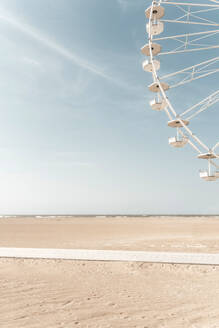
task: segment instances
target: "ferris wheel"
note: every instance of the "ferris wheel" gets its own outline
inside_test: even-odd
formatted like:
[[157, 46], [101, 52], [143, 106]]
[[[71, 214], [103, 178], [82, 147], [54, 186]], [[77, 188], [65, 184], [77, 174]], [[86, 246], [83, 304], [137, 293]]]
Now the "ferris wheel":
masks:
[[[149, 8], [146, 9], [145, 14], [147, 19], [146, 30], [148, 34], [148, 43], [144, 45], [141, 49], [142, 54], [148, 57], [142, 63], [144, 71], [152, 73], [152, 82], [148, 88], [154, 96], [150, 103], [151, 108], [156, 111], [164, 111], [168, 118], [168, 126], [175, 131], [175, 136], [169, 138], [169, 145], [176, 148], [182, 148], [189, 144], [195, 151], [199, 160], [205, 160], [206, 168], [199, 172], [200, 177], [206, 181], [214, 181], [219, 180], [219, 154], [216, 153], [219, 148], [219, 141], [210, 146], [205, 143], [200, 136], [196, 136], [196, 128], [197, 118], [210, 109], [215, 111], [215, 105], [219, 100], [219, 58], [218, 54], [219, 44], [219, 0], [199, 0], [195, 3], [166, 0], [154, 0]], [[175, 88], [182, 88], [182, 94], [185, 94], [185, 98], [193, 98], [201, 94], [202, 99], [196, 99], [196, 103], [193, 103], [187, 106], [188, 100], [181, 102], [179, 107], [174, 105], [174, 101], [171, 100], [171, 90]], [[158, 74], [163, 66], [166, 74], [162, 75]], [[219, 111], [217, 111], [218, 123], [217, 127], [219, 127]], [[195, 90], [192, 86], [196, 83]]]

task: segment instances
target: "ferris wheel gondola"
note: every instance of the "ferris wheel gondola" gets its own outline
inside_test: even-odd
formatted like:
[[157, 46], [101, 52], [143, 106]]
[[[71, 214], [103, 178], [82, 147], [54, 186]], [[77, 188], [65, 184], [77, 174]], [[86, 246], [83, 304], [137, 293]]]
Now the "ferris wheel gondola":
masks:
[[[213, 92], [213, 93], [189, 108], [185, 109], [183, 113], [178, 113], [167, 96], [168, 90], [176, 87], [180, 87], [195, 81], [219, 72], [219, 57], [217, 56], [194, 64], [164, 76], [158, 76], [158, 72], [161, 68], [160, 56], [176, 55], [184, 53], [187, 54], [204, 51], [213, 51], [219, 47], [219, 44], [212, 42], [219, 34], [219, 24], [218, 15], [216, 15], [216, 21], [208, 17], [212, 13], [217, 13], [219, 10], [219, 0], [210, 0], [203, 3], [197, 3], [163, 0], [153, 0], [151, 6], [146, 9], [145, 14], [148, 21], [146, 25], [146, 30], [148, 34], [148, 43], [141, 48], [141, 53], [149, 58], [143, 61], [143, 67], [144, 71], [152, 73], [153, 82], [148, 87], [149, 91], [156, 94], [156, 97], [150, 101], [150, 105], [153, 110], [159, 111], [164, 110], [168, 117], [168, 126], [177, 130], [177, 135], [173, 137], [169, 138], [169, 145], [178, 148], [182, 148], [188, 144], [198, 153], [197, 158], [208, 161], [208, 169], [200, 172], [200, 177], [206, 181], [214, 181], [219, 179], [219, 165], [218, 161], [219, 157], [215, 152], [217, 147], [219, 147], [219, 142], [212, 147], [208, 147], [200, 138], [195, 135], [190, 127], [191, 120], [198, 115], [219, 101], [219, 90]], [[175, 35], [161, 35], [165, 30], [165, 23], [181, 25], [186, 27], [184, 31]], [[180, 11], [181, 15], [177, 16], [165, 17], [170, 7], [173, 16], [173, 7]], [[178, 45], [166, 49], [165, 45], [174, 42]], [[180, 31], [177, 27], [175, 31]], [[180, 63], [184, 63], [181, 59]]]

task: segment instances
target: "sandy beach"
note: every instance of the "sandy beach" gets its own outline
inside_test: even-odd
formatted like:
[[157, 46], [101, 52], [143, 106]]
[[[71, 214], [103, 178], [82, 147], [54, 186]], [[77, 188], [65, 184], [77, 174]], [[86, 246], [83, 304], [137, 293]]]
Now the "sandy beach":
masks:
[[[47, 328], [60, 327], [66, 328], [77, 327], [122, 327], [157, 328], [168, 327], [215, 328], [219, 326], [219, 267], [209, 266], [158, 264], [48, 260], [0, 259], [0, 327], [6, 328], [37, 327]], [[205, 217], [119, 218], [78, 218], [4, 218], [0, 219], [0, 247], [32, 247], [67, 248], [108, 249], [125, 249], [129, 250], [209, 252], [214, 253], [219, 252], [219, 218], [213, 217]]]

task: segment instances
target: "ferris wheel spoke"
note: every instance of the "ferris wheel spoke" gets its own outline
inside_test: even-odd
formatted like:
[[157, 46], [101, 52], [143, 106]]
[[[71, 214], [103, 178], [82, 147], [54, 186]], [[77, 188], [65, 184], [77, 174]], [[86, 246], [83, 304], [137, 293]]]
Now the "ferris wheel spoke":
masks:
[[[208, 14], [211, 10], [211, 12], [219, 10], [219, 6], [218, 5], [210, 4], [186, 3], [180, 3], [165, 1], [161, 1], [161, 3], [166, 4], [173, 5], [181, 12], [183, 12], [183, 15], [180, 15], [174, 19], [164, 19], [161, 21], [165, 22], [172, 23], [191, 24], [209, 26], [219, 26], [219, 24], [213, 20], [211, 19], [207, 19], [201, 16], [201, 14], [208, 12]], [[194, 7], [198, 8], [198, 10], [192, 10], [193, 6]], [[199, 9], [203, 7], [206, 9]]]
[[219, 6], [218, 8], [213, 8], [201, 10], [196, 11], [195, 13], [204, 13], [216, 10], [219, 10]]
[[190, 12], [190, 17], [192, 17], [200, 19], [202, 21], [207, 22], [211, 24], [218, 24], [216, 22], [209, 20], [203, 18], [198, 16], [191, 13]]
[[168, 41], [166, 40], [172, 41], [176, 43], [176, 45], [180, 43], [181, 44], [173, 49], [172, 49], [160, 52], [158, 55], [159, 56], [170, 54], [175, 54], [179, 53], [196, 51], [207, 50], [217, 48], [219, 48], [219, 46], [217, 43], [216, 45], [208, 43], [198, 43], [196, 42], [204, 39], [208, 39], [209, 42], [209, 38], [215, 37], [219, 32], [219, 30], [214, 30], [212, 31], [204, 31], [196, 33], [188, 33], [179, 35], [175, 35], [166, 37], [155, 38], [152, 40], [157, 41]]
[[[172, 89], [183, 85], [191, 82], [208, 76], [216, 73], [219, 72], [219, 67], [218, 69], [213, 71], [198, 75], [199, 72], [197, 72], [196, 77], [194, 72], [191, 72], [189, 77], [186, 77], [180, 81], [176, 83], [171, 85], [169, 83], [169, 89]], [[164, 77], [162, 78], [160, 79], [162, 80], [166, 78]]]
[[159, 56], [166, 55], [177, 54], [184, 53], [195, 52], [202, 51], [206, 50], [215, 49], [219, 48], [219, 45], [215, 46], [203, 47], [200, 48], [188, 49], [179, 50], [175, 49], [171, 51], [168, 51], [160, 53]]
[[160, 2], [160, 4], [171, 5], [185, 6], [198, 7], [215, 8], [219, 8], [219, 5], [211, 4], [199, 3], [177, 2], [162, 0]]
[[210, 30], [209, 33], [207, 36], [203, 36], [196, 39], [190, 41], [190, 43], [193, 43], [203, 39], [205, 39], [212, 36], [214, 36], [219, 32], [213, 32], [213, 34]]
[[172, 85], [168, 85], [170, 86], [168, 87], [172, 89], [178, 87], [196, 80], [203, 78], [215, 73], [219, 72], [219, 69], [218, 69], [214, 71], [209, 73], [204, 74], [194, 77], [191, 76], [191, 78], [177, 83]]
[[[168, 87], [173, 88], [193, 81], [210, 75], [219, 72], [219, 68], [214, 68], [209, 70], [205, 70], [205, 68], [207, 68], [212, 65], [216, 64], [219, 60], [219, 56], [214, 58], [203, 62], [186, 68], [181, 70], [161, 77], [160, 80], [172, 79], [179, 78], [177, 79], [179, 80]], [[187, 76], [181, 79], [181, 75], [183, 75], [186, 74]]]
[[219, 99], [214, 102], [208, 105], [204, 106], [195, 113], [192, 115], [186, 118], [188, 120], [190, 120], [206, 110], [207, 109], [212, 105], [219, 101]]
[[217, 144], [212, 148], [213, 151], [217, 149], [215, 148], [218, 148], [219, 146], [219, 142], [215, 143]]
[[212, 94], [204, 99], [198, 103], [189, 108], [180, 115], [183, 116], [187, 114], [193, 112], [191, 111], [197, 110], [197, 112], [196, 112], [190, 116], [185, 119], [190, 120], [211, 106], [219, 101], [219, 90], [218, 90]]
[[216, 33], [219, 33], [219, 29], [215, 29], [217, 30], [208, 31], [204, 31], [192, 33], [188, 33], [176, 35], [169, 36], [163, 37], [161, 37], [157, 38], [159, 37], [154, 38], [154, 41], [165, 40], [177, 38], [181, 38], [195, 36], [199, 35], [212, 34], [212, 35]]
[[188, 72], [188, 74], [190, 70], [194, 71], [192, 72], [199, 71], [200, 73], [201, 69], [205, 68], [210, 65], [214, 64], [219, 61], [219, 57], [216, 57], [211, 59], [198, 64], [193, 65], [178, 71], [164, 76], [161, 78], [163, 79], [175, 76], [181, 73]]
[[185, 24], [196, 25], [211, 26], [219, 26], [219, 24], [217, 23], [206, 23], [202, 22], [188, 21], [173, 20], [167, 19], [163, 19], [162, 22], [173, 23]]

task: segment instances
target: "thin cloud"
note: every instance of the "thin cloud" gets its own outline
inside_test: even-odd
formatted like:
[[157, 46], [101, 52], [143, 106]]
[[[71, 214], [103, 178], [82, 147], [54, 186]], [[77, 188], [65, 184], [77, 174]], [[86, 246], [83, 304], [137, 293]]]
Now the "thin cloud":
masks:
[[51, 40], [40, 32], [40, 31], [25, 23], [20, 21], [9, 13], [4, 10], [5, 9], [0, 8], [0, 20], [4, 21], [4, 22], [13, 26], [34, 39], [44, 45], [50, 49], [55, 51], [56, 53], [73, 62], [78, 66], [100, 77], [115, 83], [120, 84], [119, 82], [104, 72], [101, 68], [86, 61], [82, 58], [68, 50], [58, 43]]
[[[66, 59], [71, 61], [79, 67], [90, 72], [91, 73], [103, 79], [112, 83], [117, 86], [130, 92], [135, 93], [140, 88], [135, 85], [123, 80], [117, 76], [112, 76], [105, 72], [103, 68], [88, 62], [81, 57], [77, 54], [70, 51], [58, 43], [51, 40], [38, 29], [22, 21], [22, 22], [4, 8], [0, 7], [0, 20], [10, 25], [19, 30], [33, 39], [44, 45], [46, 47], [55, 52]], [[122, 2], [127, 0], [117, 0]], [[129, 2], [133, 5], [134, 5], [134, 2]]]

